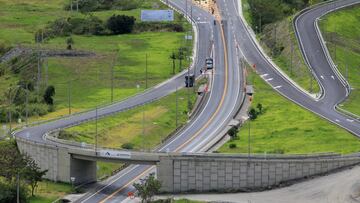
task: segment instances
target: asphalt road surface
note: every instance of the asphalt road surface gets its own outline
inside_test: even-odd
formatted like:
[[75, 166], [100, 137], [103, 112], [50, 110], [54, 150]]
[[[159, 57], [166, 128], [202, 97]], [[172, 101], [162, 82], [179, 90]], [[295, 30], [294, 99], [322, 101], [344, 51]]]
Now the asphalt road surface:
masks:
[[360, 121], [336, 111], [335, 107], [344, 100], [348, 96], [349, 88], [343, 78], [332, 64], [331, 58], [328, 58], [323, 48], [323, 44], [318, 36], [315, 24], [316, 19], [335, 9], [359, 3], [359, 0], [344, 0], [332, 2], [309, 10], [303, 13], [296, 19], [295, 28], [301, 47], [303, 53], [308, 62], [309, 66], [311, 70], [318, 80], [323, 90], [321, 98], [315, 99], [296, 86], [285, 76], [269, 62], [269, 58], [263, 55], [245, 24], [243, 19], [239, 14], [240, 8], [238, 0], [218, 0], [218, 4], [223, 16], [228, 16], [230, 20], [230, 26], [237, 42], [245, 57], [250, 64], [256, 64], [256, 71], [264, 80], [278, 92], [285, 97], [312, 112], [349, 131], [360, 138]]

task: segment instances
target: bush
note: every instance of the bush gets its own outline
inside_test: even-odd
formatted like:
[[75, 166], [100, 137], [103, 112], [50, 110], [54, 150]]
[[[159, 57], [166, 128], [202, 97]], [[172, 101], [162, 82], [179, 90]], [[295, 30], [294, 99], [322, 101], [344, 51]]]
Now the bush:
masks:
[[249, 112], [249, 116], [251, 120], [255, 120], [256, 119], [258, 114], [254, 108], [251, 108]]
[[237, 127], [233, 126], [228, 132], [229, 136], [233, 139], [237, 137], [238, 129]]
[[[0, 203], [3, 203], [16, 202], [17, 196], [17, 189], [16, 184], [12, 184], [4, 183], [0, 181], [0, 192], [1, 190], [0, 199]], [[20, 202], [24, 202], [24, 203], [28, 202], [28, 199], [29, 195], [27, 187], [21, 184], [20, 187]]]
[[171, 23], [153, 22], [138, 22], [140, 23], [136, 23], [134, 28], [134, 32], [155, 32], [153, 31], [162, 32], [182, 32], [185, 30], [182, 24], [175, 23]]
[[125, 143], [123, 144], [122, 144], [121, 148], [130, 150], [134, 148], [134, 144], [130, 143]]
[[50, 85], [52, 86], [49, 86], [47, 87], [43, 96], [43, 98], [46, 104], [51, 105], [53, 105], [53, 97], [55, 94], [55, 90], [54, 86]]
[[121, 15], [112, 15], [107, 21], [107, 28], [113, 32], [115, 34], [122, 34], [131, 33], [134, 27], [135, 21], [136, 20], [135, 18], [131, 16]]
[[231, 149], [237, 148], [237, 145], [235, 143], [231, 143], [229, 146], [230, 150]]

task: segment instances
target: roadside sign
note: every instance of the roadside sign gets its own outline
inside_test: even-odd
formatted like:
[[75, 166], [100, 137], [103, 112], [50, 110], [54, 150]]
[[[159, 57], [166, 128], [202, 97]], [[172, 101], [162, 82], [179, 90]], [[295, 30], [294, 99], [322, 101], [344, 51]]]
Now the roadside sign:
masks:
[[174, 21], [174, 11], [172, 10], [141, 10], [141, 21], [150, 22], [168, 21]]
[[101, 150], [99, 153], [100, 156], [102, 157], [119, 158], [126, 159], [130, 159], [131, 157], [131, 153], [129, 152], [123, 151], [107, 150]]
[[192, 35], [185, 35], [185, 39], [188, 40], [192, 40], [193, 39]]

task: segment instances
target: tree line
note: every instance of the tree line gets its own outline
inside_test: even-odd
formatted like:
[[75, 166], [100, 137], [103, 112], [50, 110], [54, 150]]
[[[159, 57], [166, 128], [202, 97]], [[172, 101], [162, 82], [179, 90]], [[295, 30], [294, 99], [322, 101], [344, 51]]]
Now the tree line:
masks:
[[11, 141], [0, 141], [0, 146], [0, 203], [17, 202], [17, 193], [19, 196], [20, 202], [28, 202], [28, 198], [34, 195], [35, 190], [38, 185], [38, 182], [42, 180], [43, 176], [47, 173], [47, 170], [41, 170], [34, 160], [29, 157], [30, 156], [20, 154], [18, 150], [15, 142]]
[[288, 16], [292, 15], [301, 10], [313, 4], [325, 1], [326, 0], [271, 0], [273, 1], [265, 0], [248, 0], [249, 9], [251, 18], [251, 24], [253, 28], [257, 32], [261, 32], [264, 26], [271, 23], [281, 20]]

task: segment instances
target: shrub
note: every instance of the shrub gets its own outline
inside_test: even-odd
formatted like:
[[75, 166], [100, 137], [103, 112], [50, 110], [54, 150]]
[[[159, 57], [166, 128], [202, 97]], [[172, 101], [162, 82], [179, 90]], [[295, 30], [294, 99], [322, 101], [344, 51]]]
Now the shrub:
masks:
[[175, 23], [171, 23], [153, 22], [138, 22], [140, 23], [136, 23], [134, 28], [134, 32], [155, 32], [153, 31], [162, 32], [160, 31], [167, 32], [182, 32], [185, 30], [182, 24]]
[[251, 120], [255, 120], [257, 117], [257, 113], [255, 109], [253, 108], [251, 108], [249, 112], [249, 116]]
[[107, 28], [113, 32], [115, 34], [122, 34], [131, 33], [133, 29], [135, 22], [135, 18], [131, 16], [121, 15], [112, 15], [107, 21]]
[[51, 105], [53, 105], [53, 98], [52, 98], [55, 94], [55, 90], [54, 86], [50, 85], [52, 86], [49, 86], [47, 87], [43, 96], [43, 98], [46, 104]]
[[237, 145], [235, 143], [231, 143], [229, 146], [230, 150], [231, 149], [237, 148]]
[[233, 126], [233, 128], [232, 126], [228, 132], [229, 136], [233, 139], [233, 138], [237, 137], [237, 134], [239, 131], [237, 127]]
[[121, 147], [124, 149], [126, 149], [130, 150], [134, 148], [134, 144], [130, 143], [124, 143], [124, 145], [123, 143]]

